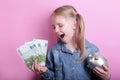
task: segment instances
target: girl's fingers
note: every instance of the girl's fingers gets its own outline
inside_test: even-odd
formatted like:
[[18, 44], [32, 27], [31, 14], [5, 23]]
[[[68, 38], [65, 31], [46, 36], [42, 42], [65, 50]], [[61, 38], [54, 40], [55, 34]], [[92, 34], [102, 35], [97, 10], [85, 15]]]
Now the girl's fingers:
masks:
[[34, 63], [33, 61], [31, 68], [34, 72], [35, 71], [34, 68]]
[[44, 66], [42, 66], [35, 60], [32, 65], [32, 67], [31, 67], [34, 72], [39, 72], [40, 73], [48, 71], [46, 70], [48, 69]]
[[104, 65], [101, 66], [103, 67], [104, 71], [108, 71], [108, 67]]
[[35, 59], [34, 65], [35, 65], [34, 69], [36, 70], [34, 71], [38, 71], [38, 64], [36, 60]]
[[97, 73], [97, 74], [102, 76], [103, 75], [105, 74], [105, 71], [97, 67], [94, 68], [95, 73]]
[[38, 71], [41, 72], [41, 66], [38, 62]]
[[104, 80], [106, 80], [110, 79], [110, 75], [108, 69], [108, 67], [104, 65], [103, 64], [103, 69], [96, 67], [92, 70]]

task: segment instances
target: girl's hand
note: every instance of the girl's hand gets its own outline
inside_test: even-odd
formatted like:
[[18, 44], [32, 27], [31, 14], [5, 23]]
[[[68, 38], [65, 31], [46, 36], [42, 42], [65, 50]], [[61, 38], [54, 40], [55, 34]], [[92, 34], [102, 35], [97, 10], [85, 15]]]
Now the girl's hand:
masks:
[[35, 72], [40, 74], [45, 72], [49, 69], [46, 68], [48, 67], [42, 66], [35, 60], [32, 65], [32, 70]]
[[110, 74], [107, 66], [103, 65], [102, 64], [103, 69], [99, 68], [100, 67], [96, 67], [93, 69], [94, 73], [95, 73], [99, 76], [100, 76], [102, 80], [110, 80]]

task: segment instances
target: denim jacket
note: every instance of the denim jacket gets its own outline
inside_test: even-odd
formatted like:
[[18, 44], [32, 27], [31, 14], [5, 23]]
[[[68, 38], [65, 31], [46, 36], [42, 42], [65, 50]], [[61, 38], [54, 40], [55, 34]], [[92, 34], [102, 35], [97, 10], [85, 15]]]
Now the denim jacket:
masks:
[[[80, 51], [79, 53], [77, 49], [72, 52], [68, 49], [67, 48], [64, 43], [60, 40], [53, 46], [53, 47], [49, 49], [46, 59], [46, 66], [48, 69], [46, 72], [41, 74], [41, 76], [42, 80], [92, 80], [96, 78], [93, 75], [91, 70], [87, 68], [87, 64], [86, 61], [89, 54], [93, 54], [99, 51], [99, 49], [97, 47], [86, 40], [85, 41], [86, 50], [85, 57], [82, 61], [78, 60], [80, 57]], [[93, 79], [91, 78], [94, 77]], [[98, 78], [96, 79], [98, 80]]]

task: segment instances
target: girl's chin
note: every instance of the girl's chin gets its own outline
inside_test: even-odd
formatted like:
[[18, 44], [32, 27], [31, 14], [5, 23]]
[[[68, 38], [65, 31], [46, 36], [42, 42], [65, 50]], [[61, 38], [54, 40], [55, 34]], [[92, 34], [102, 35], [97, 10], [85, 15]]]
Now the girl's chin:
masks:
[[67, 43], [67, 40], [66, 40], [62, 38], [63, 39], [60, 39], [62, 42]]
[[69, 41], [65, 38], [67, 37], [61, 38], [62, 37], [59, 38], [62, 42], [67, 43]]
[[64, 42], [66, 41], [62, 38], [58, 38], [63, 42]]

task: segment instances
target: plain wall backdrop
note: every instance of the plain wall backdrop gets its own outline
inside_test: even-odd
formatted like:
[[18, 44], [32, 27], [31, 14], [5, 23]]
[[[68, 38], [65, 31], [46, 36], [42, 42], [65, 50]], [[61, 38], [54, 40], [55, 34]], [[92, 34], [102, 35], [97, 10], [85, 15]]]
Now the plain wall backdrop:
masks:
[[0, 80], [36, 80], [39, 78], [32, 71], [28, 70], [28, 69], [21, 59], [16, 50], [18, 47], [28, 41], [30, 41], [33, 39], [45, 39], [49, 40], [49, 47], [50, 47], [56, 42], [56, 38], [52, 32], [52, 29], [50, 25], [50, 16], [54, 9], [62, 5], [73, 5], [83, 17], [85, 22], [86, 28], [86, 34], [85, 34], [87, 39], [98, 46], [102, 55], [106, 57], [109, 63], [109, 69], [112, 76], [111, 75], [111, 80], [120, 80], [120, 75], [119, 77], [120, 71], [120, 43], [120, 15], [120, 8], [119, 10], [120, 5], [120, 1], [118, 0], [0, 0]]

